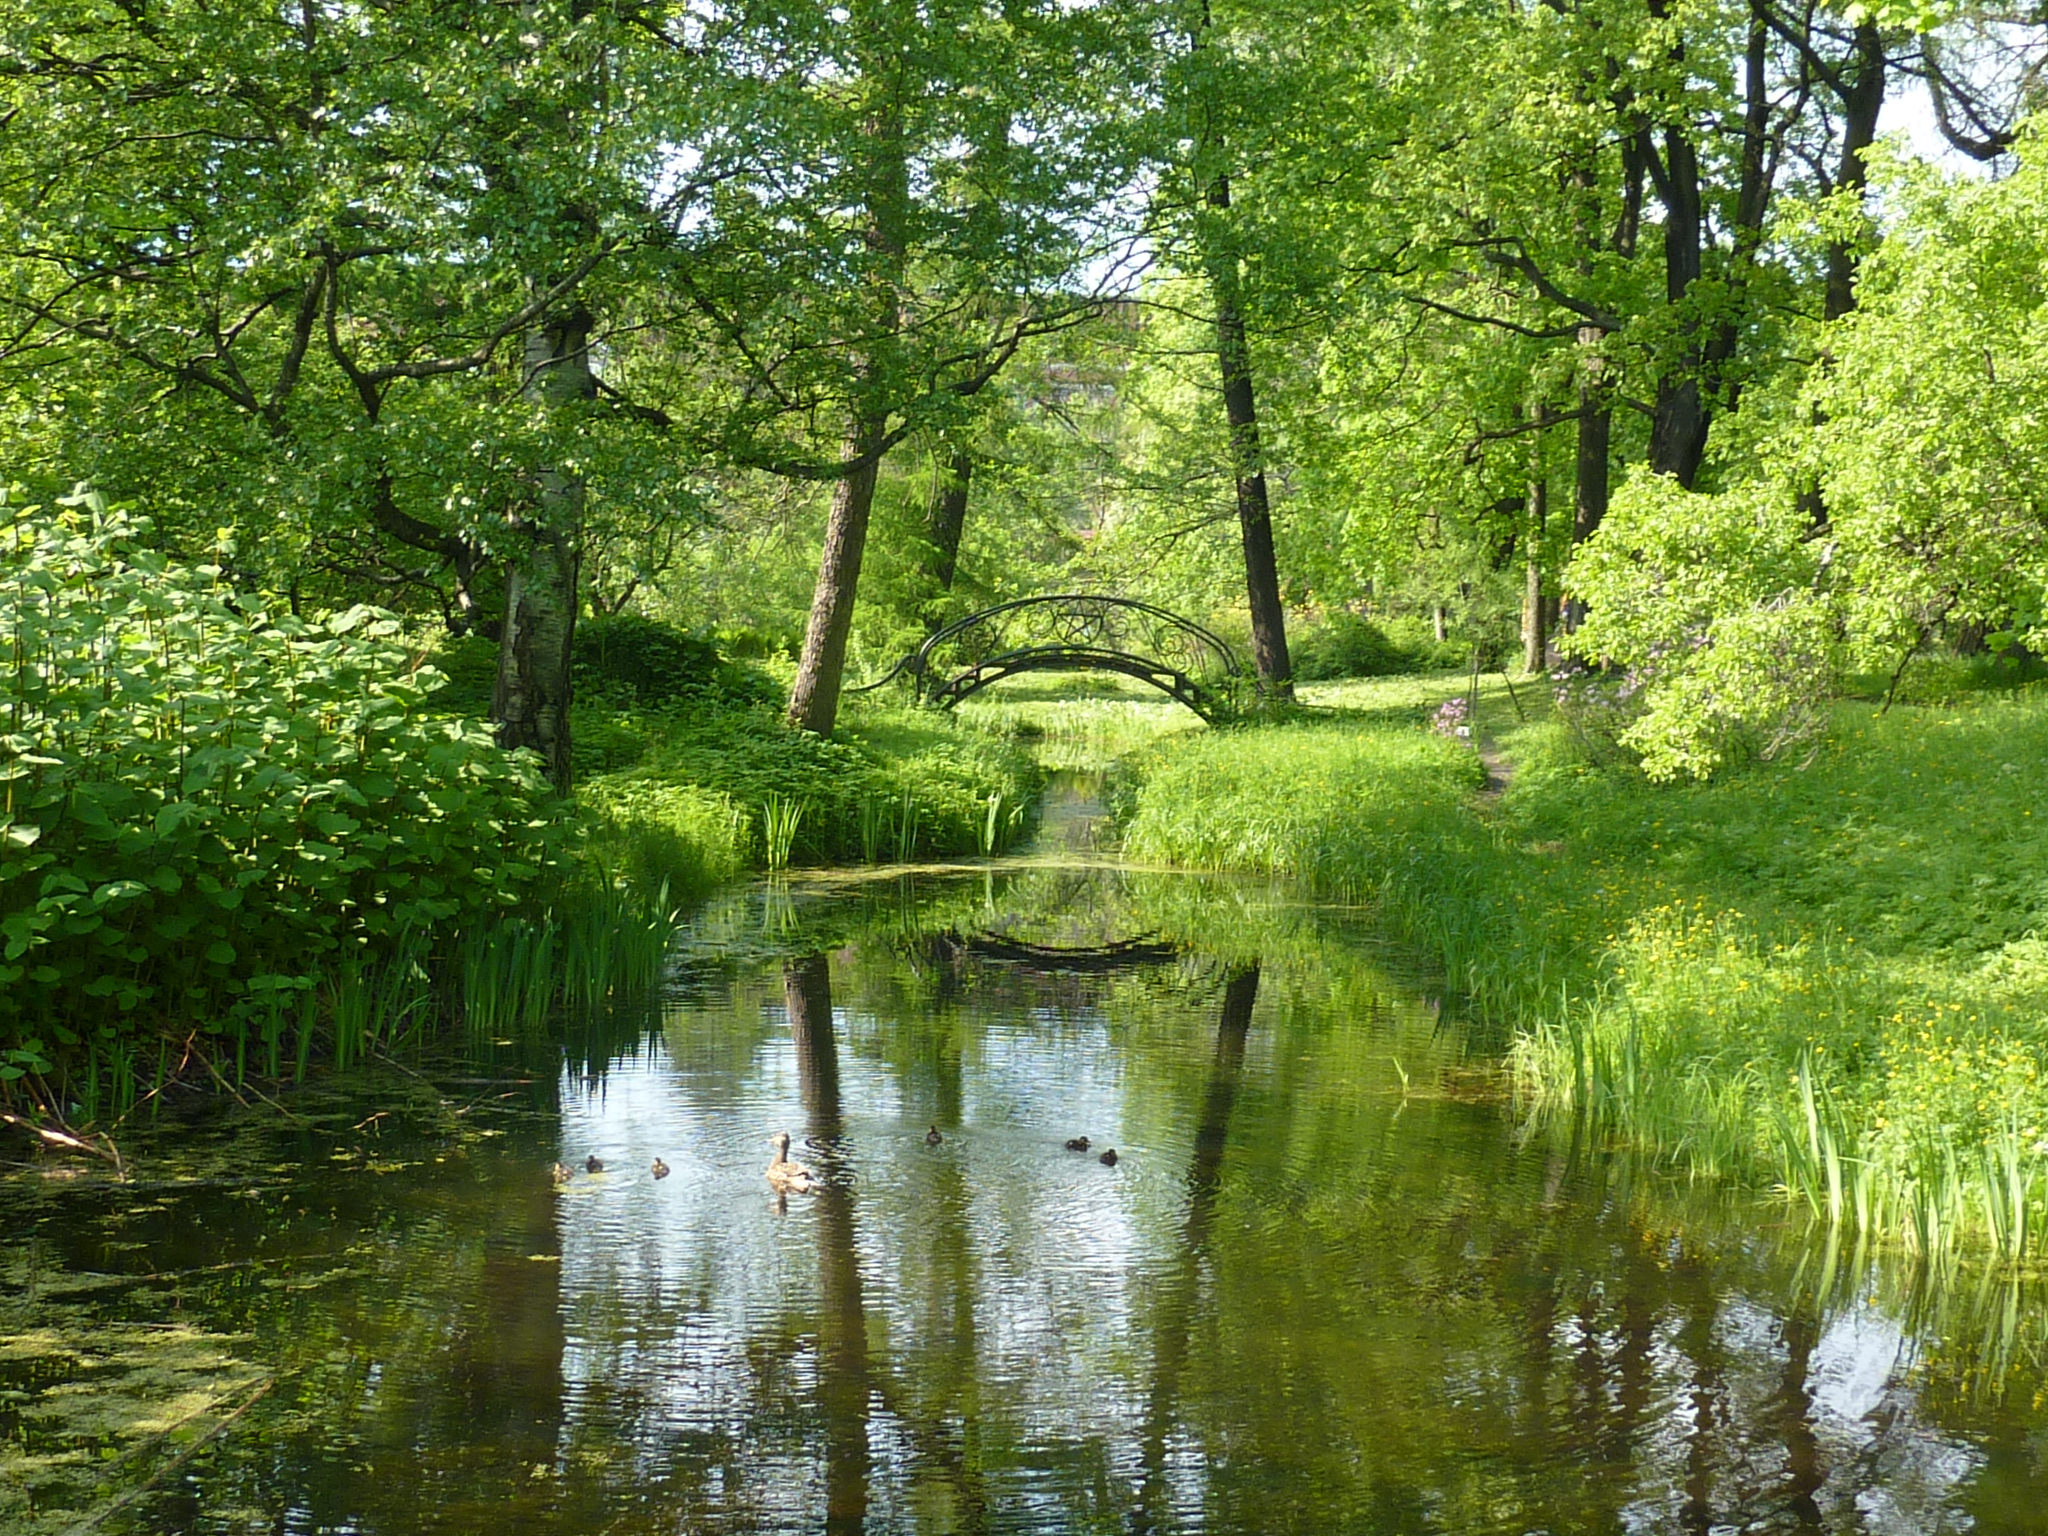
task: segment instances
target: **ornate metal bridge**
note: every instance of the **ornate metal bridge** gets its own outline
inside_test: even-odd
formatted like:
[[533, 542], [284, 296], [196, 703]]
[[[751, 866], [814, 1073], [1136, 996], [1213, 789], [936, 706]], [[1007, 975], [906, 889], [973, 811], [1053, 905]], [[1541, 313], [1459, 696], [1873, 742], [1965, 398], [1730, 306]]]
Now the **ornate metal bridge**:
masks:
[[1229, 646], [1211, 632], [1165, 609], [1126, 598], [1094, 594], [1063, 594], [1019, 599], [977, 612], [945, 626], [874, 682], [848, 692], [865, 692], [907, 674], [920, 700], [947, 708], [1004, 678], [1030, 672], [1103, 671], [1131, 677], [1155, 687], [1212, 722], [1232, 717], [1249, 686], [1248, 675]]

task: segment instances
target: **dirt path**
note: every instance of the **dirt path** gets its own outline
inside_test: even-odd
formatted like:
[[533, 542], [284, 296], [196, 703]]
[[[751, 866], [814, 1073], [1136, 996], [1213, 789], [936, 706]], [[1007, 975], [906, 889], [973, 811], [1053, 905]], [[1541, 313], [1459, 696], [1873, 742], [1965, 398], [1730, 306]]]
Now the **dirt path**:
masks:
[[1496, 803], [1514, 776], [1516, 766], [1491, 738], [1481, 738], [1477, 749], [1481, 760], [1487, 770], [1487, 778], [1479, 793], [1479, 800], [1483, 805], [1490, 806]]

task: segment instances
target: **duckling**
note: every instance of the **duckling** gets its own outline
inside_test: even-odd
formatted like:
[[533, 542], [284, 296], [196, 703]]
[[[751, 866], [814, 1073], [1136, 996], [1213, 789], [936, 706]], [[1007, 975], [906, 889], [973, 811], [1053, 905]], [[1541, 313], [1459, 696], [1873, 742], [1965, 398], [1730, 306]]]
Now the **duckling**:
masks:
[[766, 1170], [766, 1176], [772, 1187], [780, 1193], [804, 1194], [813, 1192], [820, 1187], [820, 1181], [807, 1167], [789, 1160], [787, 1155], [791, 1140], [787, 1132], [781, 1132], [771, 1139], [777, 1150], [774, 1159]]
[[1086, 1153], [1090, 1148], [1090, 1140], [1087, 1136], [1083, 1135], [1067, 1139], [1064, 1144], [1067, 1150]]
[[587, 1157], [585, 1163], [586, 1172], [593, 1175], [603, 1172], [605, 1167], [604, 1163], [593, 1153]]
[[927, 1145], [935, 1147], [941, 1145], [944, 1139], [937, 1127], [933, 1124], [924, 1138]]
[[666, 1178], [671, 1171], [670, 1166], [657, 1156], [652, 1162], [651, 1169], [653, 1179], [660, 1180]]
[[1112, 1148], [1103, 1152], [1098, 1160], [1103, 1166], [1110, 1167], [1116, 1166], [1119, 1160], [1117, 1151]]
[[552, 1174], [553, 1183], [559, 1186], [568, 1183], [572, 1179], [573, 1175], [570, 1169], [558, 1161], [553, 1167]]

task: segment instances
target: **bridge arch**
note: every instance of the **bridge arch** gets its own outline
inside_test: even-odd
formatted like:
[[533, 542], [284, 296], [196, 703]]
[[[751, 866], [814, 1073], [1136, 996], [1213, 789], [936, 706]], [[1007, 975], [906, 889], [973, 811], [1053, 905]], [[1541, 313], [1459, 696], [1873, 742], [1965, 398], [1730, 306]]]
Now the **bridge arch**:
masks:
[[847, 692], [866, 692], [907, 674], [920, 700], [947, 709], [1004, 678], [1034, 672], [1096, 671], [1128, 676], [1160, 690], [1212, 723], [1235, 716], [1248, 674], [1228, 644], [1203, 627], [1168, 610], [1132, 599], [1100, 594], [1057, 594], [1016, 599], [970, 614], [939, 629], [874, 682]]

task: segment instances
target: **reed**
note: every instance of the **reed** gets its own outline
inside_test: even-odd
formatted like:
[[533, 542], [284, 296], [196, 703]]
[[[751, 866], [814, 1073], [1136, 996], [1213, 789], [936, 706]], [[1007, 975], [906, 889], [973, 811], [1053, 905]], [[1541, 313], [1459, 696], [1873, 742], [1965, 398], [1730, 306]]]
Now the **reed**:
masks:
[[909, 863], [915, 857], [918, 837], [918, 807], [909, 787], [905, 786], [901, 792], [894, 822], [896, 862]]
[[788, 867], [794, 846], [807, 809], [806, 802], [772, 791], [767, 795], [762, 808], [762, 821], [765, 864], [770, 871], [779, 871]]
[[862, 798], [859, 825], [863, 860], [869, 864], [880, 863], [883, 853], [893, 840], [892, 823], [892, 801], [887, 797], [872, 794]]
[[547, 917], [533, 918], [514, 916], [498, 920], [466, 934], [462, 952], [462, 999], [464, 1016], [472, 1039], [478, 1041], [535, 1034], [544, 1026], [555, 998], [558, 925]]
[[[1909, 1250], [1936, 1266], [1970, 1253], [2020, 1267], [2040, 1261], [2048, 1184], [2048, 943], [2019, 932], [1983, 871], [2048, 870], [2048, 837], [1981, 785], [1982, 761], [2028, 761], [2048, 744], [2048, 707], [2004, 705], [1912, 723], [1854, 714], [1814, 764], [1759, 769], [1723, 784], [1661, 790], [1577, 763], [1548, 726], [1518, 736], [1523, 772], [1498, 806], [1473, 801], [1471, 756], [1443, 755], [1417, 726], [1426, 698], [1377, 718], [1213, 733], [1137, 761], [1121, 799], [1127, 853], [1183, 866], [1293, 877], [1325, 897], [1370, 906], [1388, 933], [1435, 958], [1467, 1013], [1500, 1032], [1514, 1099], [1531, 1124], [1588, 1129], [1656, 1151], [1690, 1171], [1775, 1187], [1829, 1234]], [[1862, 915], [1863, 936], [1810, 915], [1816, 889], [1834, 914]], [[1933, 934], [1878, 947], [1869, 933]], [[1857, 836], [1843, 847], [1844, 807], [1855, 807]]]

